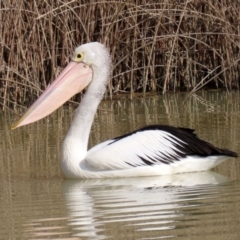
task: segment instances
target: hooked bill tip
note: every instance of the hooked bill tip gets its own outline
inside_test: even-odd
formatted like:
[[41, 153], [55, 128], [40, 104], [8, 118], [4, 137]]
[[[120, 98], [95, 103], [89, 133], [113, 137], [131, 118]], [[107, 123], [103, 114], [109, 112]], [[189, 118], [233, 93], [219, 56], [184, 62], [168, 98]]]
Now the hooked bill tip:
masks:
[[10, 130], [13, 130], [17, 127], [18, 123], [16, 123], [10, 126]]

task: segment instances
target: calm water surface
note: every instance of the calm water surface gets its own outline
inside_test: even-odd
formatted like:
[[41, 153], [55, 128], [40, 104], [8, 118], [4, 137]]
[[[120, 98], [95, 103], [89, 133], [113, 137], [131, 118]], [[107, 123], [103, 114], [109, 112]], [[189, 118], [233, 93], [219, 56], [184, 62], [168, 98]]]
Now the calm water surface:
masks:
[[[0, 202], [0, 239], [140, 239], [144, 240], [157, 239], [240, 239], [240, 159], [231, 159], [223, 163], [210, 172], [183, 174], [160, 177], [73, 181], [64, 179], [59, 169], [58, 160], [61, 144], [66, 133], [74, 113], [74, 107], [69, 107], [60, 109], [49, 117], [34, 124], [10, 132], [9, 125], [19, 119], [17, 115], [6, 111], [0, 114], [0, 132], [1, 136], [0, 155]], [[221, 147], [228, 148], [240, 153], [240, 93], [204, 92], [196, 95], [182, 94], [143, 98], [137, 97], [132, 101], [127, 98], [121, 98], [110, 101], [105, 100], [101, 104], [95, 119], [90, 138], [90, 146], [105, 140], [148, 124], [160, 123], [196, 129], [199, 136]]]

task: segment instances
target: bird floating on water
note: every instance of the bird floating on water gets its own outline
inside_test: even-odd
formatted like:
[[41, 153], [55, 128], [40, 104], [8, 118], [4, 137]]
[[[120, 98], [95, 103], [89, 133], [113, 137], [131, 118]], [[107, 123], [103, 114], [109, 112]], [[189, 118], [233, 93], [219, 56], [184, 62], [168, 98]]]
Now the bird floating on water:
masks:
[[155, 125], [147, 126], [131, 133], [108, 140], [97, 145], [88, 151], [87, 148], [90, 131], [98, 106], [102, 99], [110, 76], [111, 68], [111, 59], [109, 51], [105, 46], [97, 42], [92, 42], [80, 46], [75, 49], [71, 61], [51, 85], [49, 86], [16, 124], [12, 126], [12, 129], [34, 122], [48, 115], [66, 102], [67, 100], [87, 87], [88, 88], [78, 107], [72, 123], [66, 137], [63, 142], [60, 163], [63, 174], [68, 178], [108, 178], [164, 175], [188, 172], [205, 171], [214, 167], [230, 157], [238, 157], [237, 153], [229, 150], [218, 148], [207, 142], [198, 138], [192, 129], [180, 128], [164, 125]]

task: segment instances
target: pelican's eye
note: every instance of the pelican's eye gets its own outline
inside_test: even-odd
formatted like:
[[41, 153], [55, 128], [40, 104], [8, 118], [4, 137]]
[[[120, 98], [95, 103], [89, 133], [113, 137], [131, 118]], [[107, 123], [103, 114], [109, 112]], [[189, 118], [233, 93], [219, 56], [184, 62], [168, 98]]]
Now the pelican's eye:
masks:
[[77, 53], [75, 56], [75, 60], [78, 61], [84, 60], [83, 59], [84, 55], [82, 54], [84, 53]]

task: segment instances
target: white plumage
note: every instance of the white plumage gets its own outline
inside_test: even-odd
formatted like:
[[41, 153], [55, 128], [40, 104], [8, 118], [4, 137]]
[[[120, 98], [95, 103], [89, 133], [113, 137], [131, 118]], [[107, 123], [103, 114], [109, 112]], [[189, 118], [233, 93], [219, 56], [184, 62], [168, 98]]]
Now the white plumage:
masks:
[[[177, 147], [172, 144], [174, 141], [174, 136], [166, 132], [159, 130], [148, 130], [150, 131], [136, 132], [129, 136], [123, 138], [117, 141], [112, 140], [100, 148], [96, 151], [93, 150], [98, 147], [98, 145], [92, 148], [88, 153], [86, 157], [86, 164], [94, 169], [99, 170], [99, 162], [101, 162], [101, 169], [104, 170], [130, 169], [137, 166], [144, 166], [148, 164], [144, 163], [149, 160], [149, 164], [162, 165], [165, 160], [169, 159], [176, 158], [180, 158]], [[144, 161], [142, 159], [146, 160]]]

